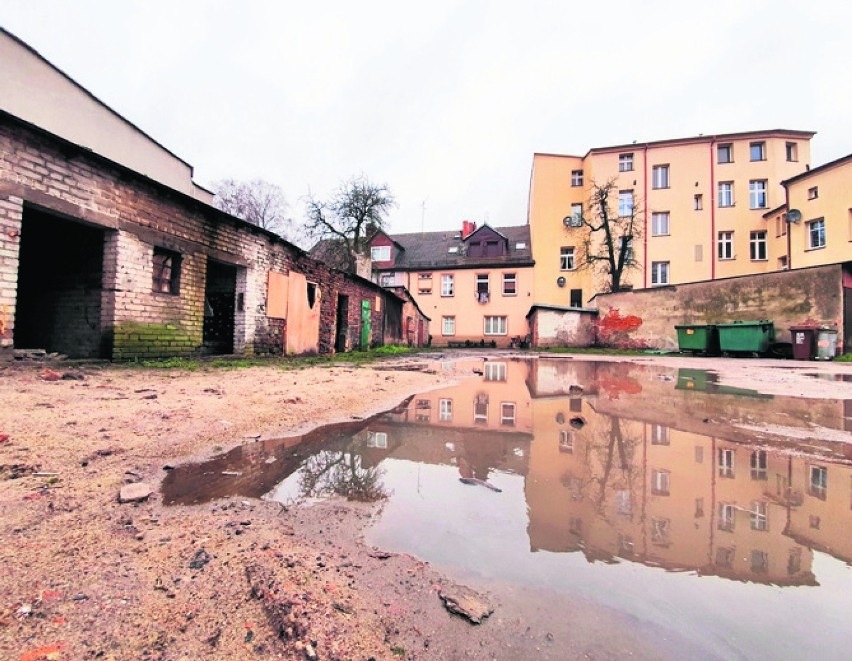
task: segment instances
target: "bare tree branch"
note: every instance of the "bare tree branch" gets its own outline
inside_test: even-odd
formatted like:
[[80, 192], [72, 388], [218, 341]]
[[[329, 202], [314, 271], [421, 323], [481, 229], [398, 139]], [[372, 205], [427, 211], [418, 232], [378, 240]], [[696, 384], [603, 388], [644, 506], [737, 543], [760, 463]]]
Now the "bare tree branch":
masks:
[[279, 235], [288, 240], [293, 240], [293, 220], [288, 216], [289, 207], [282, 189], [275, 184], [259, 179], [248, 181], [239, 181], [231, 179], [224, 179], [215, 183], [213, 187], [215, 195], [214, 204], [217, 208]]

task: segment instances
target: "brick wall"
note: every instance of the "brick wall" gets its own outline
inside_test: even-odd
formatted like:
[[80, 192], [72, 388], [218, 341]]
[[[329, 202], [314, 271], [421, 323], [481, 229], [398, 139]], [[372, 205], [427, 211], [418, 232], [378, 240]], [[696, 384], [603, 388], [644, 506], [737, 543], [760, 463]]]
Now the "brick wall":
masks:
[[768, 319], [774, 322], [778, 341], [790, 342], [789, 326], [808, 322], [837, 326], [843, 339], [843, 268], [839, 264], [812, 268], [745, 276], [734, 278], [651, 289], [597, 295], [594, 300], [600, 312], [598, 323], [598, 343], [604, 346], [677, 349], [675, 325], [724, 323], [739, 320], [757, 320]]
[[557, 347], [587, 347], [595, 344], [595, 324], [597, 316], [594, 311], [568, 310], [559, 310], [537, 307], [532, 312], [529, 318], [532, 346], [536, 348]]

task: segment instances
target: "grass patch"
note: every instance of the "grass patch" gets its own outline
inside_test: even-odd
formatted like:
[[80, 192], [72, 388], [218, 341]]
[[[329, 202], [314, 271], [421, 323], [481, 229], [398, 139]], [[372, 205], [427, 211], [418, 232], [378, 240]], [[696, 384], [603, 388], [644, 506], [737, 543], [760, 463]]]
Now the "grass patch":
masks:
[[200, 360], [192, 358], [183, 358], [178, 357], [174, 358], [134, 361], [127, 366], [136, 367], [140, 367], [152, 369], [179, 369], [187, 371], [194, 371], [200, 368]]
[[834, 358], [835, 362], [844, 362], [842, 363], [852, 362], [852, 353], [847, 353]]

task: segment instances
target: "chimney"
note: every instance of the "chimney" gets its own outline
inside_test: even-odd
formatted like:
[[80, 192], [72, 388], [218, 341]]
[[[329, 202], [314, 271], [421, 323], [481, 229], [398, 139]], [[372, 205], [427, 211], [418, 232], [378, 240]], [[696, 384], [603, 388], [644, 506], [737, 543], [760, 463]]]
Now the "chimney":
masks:
[[461, 234], [461, 238], [464, 239], [476, 230], [476, 223], [464, 219]]

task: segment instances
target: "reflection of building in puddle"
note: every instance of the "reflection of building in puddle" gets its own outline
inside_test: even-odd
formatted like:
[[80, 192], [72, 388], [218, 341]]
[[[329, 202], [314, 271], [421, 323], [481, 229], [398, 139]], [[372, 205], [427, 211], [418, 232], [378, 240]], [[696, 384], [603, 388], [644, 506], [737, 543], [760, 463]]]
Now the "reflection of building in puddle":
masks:
[[[663, 393], [676, 390], [672, 379], [644, 379], [642, 398], [620, 398], [621, 393], [602, 387], [599, 374], [597, 396], [578, 400], [559, 390], [559, 382], [589, 383], [578, 374], [590, 368], [577, 364], [575, 379], [564, 369], [555, 386], [543, 387], [545, 379], [532, 379], [541, 386], [533, 391], [533, 423], [535, 429], [525, 489], [530, 516], [528, 531], [532, 550], [581, 551], [591, 560], [614, 561], [619, 557], [673, 570], [689, 570], [740, 580], [788, 585], [808, 585], [816, 583], [811, 569], [813, 547], [847, 561], [852, 560], [852, 536], [845, 534], [851, 522], [852, 468], [841, 460], [815, 461], [794, 453], [764, 449], [680, 429], [674, 425], [651, 422], [659, 406], [668, 422], [676, 415]], [[579, 413], [587, 424], [578, 429], [565, 424]], [[815, 415], [832, 416], [831, 405]]]

